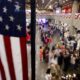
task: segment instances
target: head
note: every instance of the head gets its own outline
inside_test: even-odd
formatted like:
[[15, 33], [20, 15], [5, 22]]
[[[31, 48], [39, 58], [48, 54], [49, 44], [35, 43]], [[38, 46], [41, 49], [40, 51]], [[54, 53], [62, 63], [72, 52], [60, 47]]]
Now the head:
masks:
[[40, 49], [42, 49], [42, 46], [40, 46]]
[[53, 46], [51, 51], [54, 52], [55, 48], [54, 46]]
[[46, 72], [46, 74], [50, 74], [51, 69], [49, 67]]
[[46, 52], [49, 52], [50, 48], [48, 46], [46, 49]]

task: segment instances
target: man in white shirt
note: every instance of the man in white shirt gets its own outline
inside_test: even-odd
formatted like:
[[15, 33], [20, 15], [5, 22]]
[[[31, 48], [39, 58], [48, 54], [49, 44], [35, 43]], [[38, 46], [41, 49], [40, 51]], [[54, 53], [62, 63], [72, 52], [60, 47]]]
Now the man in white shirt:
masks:
[[76, 50], [79, 50], [80, 48], [80, 40], [79, 38], [77, 42], [77, 46]]
[[45, 80], [51, 80], [52, 76], [51, 74], [51, 70], [52, 69], [48, 68], [45, 76]]

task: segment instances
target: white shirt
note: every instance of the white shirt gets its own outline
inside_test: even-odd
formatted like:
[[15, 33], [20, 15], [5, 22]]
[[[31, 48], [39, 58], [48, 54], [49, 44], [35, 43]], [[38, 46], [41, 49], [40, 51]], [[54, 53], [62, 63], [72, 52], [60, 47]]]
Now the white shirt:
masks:
[[57, 64], [58, 64], [58, 60], [57, 59], [59, 58], [55, 57], [57, 58], [54, 58], [55, 55], [59, 56], [59, 54], [57, 52], [60, 52], [57, 50], [57, 51], [55, 54], [55, 50], [53, 54], [52, 52], [50, 53], [49, 54], [49, 65], [50, 63]]
[[77, 48], [75, 49], [79, 50], [80, 48], [80, 38], [77, 42]]
[[45, 76], [45, 80], [51, 80], [52, 76], [51, 74], [46, 74]]
[[61, 50], [60, 49], [56, 49], [54, 53], [55, 54], [58, 56], [60, 55]]
[[71, 63], [74, 64], [76, 63], [76, 60], [75, 62], [76, 58], [72, 56], [71, 57]]

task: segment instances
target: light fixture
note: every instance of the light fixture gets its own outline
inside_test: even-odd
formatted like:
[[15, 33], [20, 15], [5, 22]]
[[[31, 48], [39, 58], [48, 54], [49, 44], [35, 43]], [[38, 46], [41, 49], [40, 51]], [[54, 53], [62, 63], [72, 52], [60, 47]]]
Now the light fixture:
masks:
[[56, 9], [56, 13], [59, 14], [60, 12], [60, 10], [58, 9]]
[[52, 9], [52, 5], [51, 6], [50, 4], [49, 9]]
[[64, 3], [66, 2], [63, 0], [63, 4]]

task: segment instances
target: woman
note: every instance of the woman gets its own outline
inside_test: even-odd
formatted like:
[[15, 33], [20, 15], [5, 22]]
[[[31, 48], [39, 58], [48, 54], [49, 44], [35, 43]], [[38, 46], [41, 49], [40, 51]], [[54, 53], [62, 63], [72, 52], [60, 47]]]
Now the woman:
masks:
[[52, 69], [48, 68], [45, 76], [45, 80], [51, 80], [52, 76], [50, 72], [51, 70]]
[[[56, 80], [60, 80], [61, 74], [61, 70], [59, 66], [55, 64], [51, 63], [53, 64], [50, 64], [50, 67], [52, 76], [52, 80]], [[54, 76], [52, 75], [55, 74]], [[55, 78], [56, 79], [54, 79], [54, 78]]]
[[50, 50], [48, 46], [47, 45], [43, 51], [43, 60], [48, 63], [49, 59], [49, 50]]
[[53, 63], [56, 64], [57, 64], [57, 57], [55, 53], [55, 47], [53, 45], [51, 52], [49, 54], [49, 64]]
[[40, 46], [40, 61], [43, 61], [43, 48], [44, 47]]

